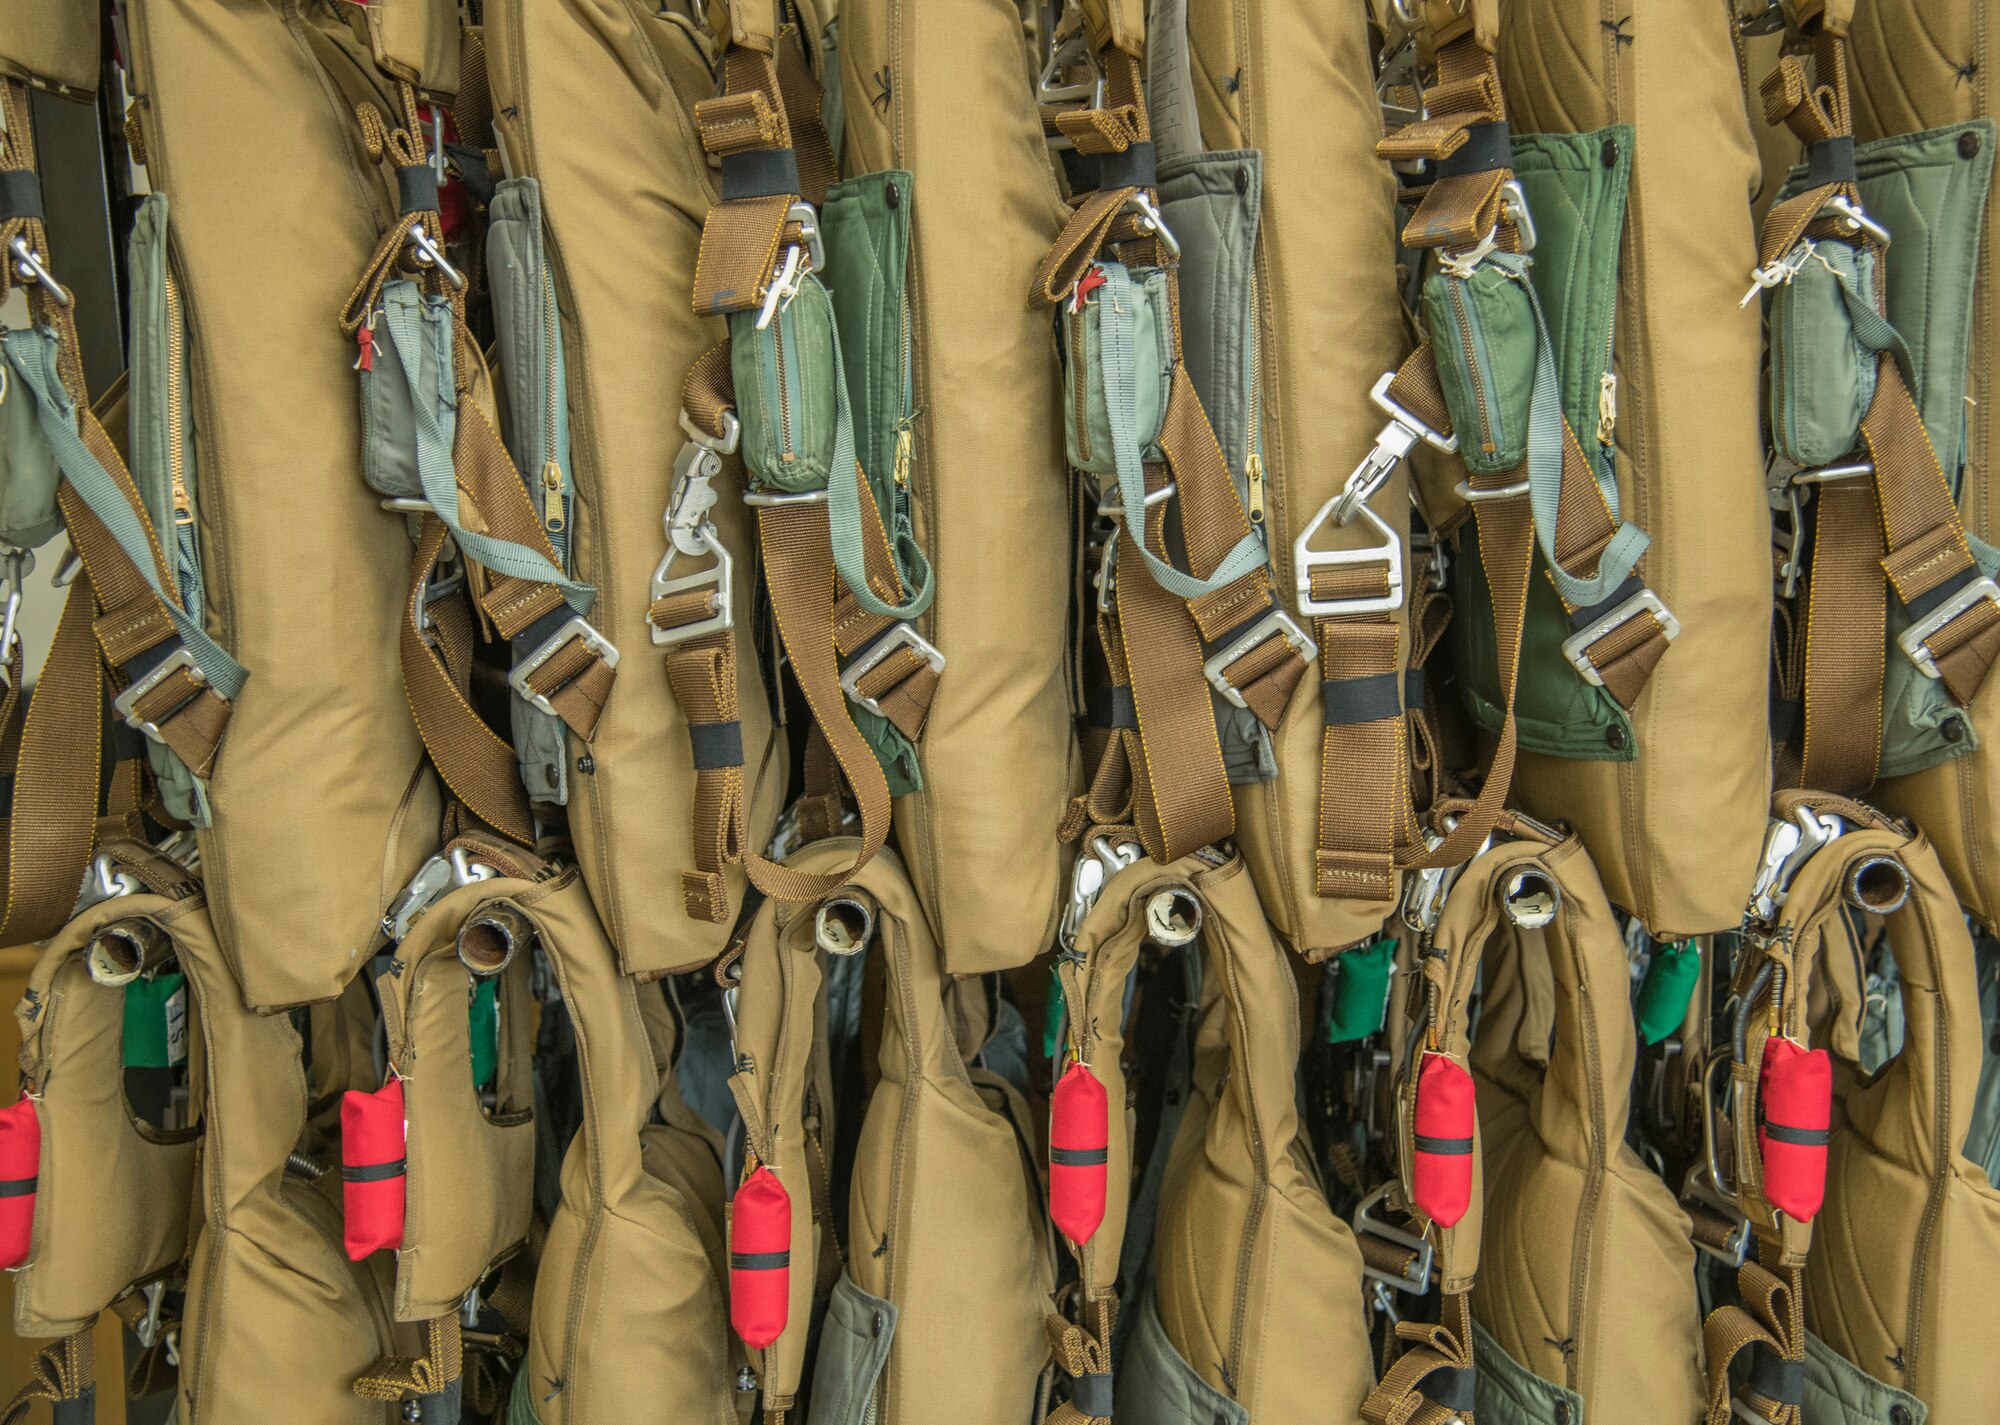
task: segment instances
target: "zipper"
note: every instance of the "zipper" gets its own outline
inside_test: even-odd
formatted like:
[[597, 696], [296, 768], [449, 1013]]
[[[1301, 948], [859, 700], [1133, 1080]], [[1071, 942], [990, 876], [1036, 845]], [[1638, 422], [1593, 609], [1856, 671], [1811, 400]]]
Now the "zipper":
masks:
[[185, 418], [182, 386], [185, 370], [185, 339], [182, 322], [179, 285], [169, 266], [165, 271], [164, 284], [168, 346], [166, 399], [169, 449], [168, 453], [173, 519], [177, 529], [192, 526], [194, 518], [186, 481], [184, 442]]
[[776, 402], [780, 425], [780, 459], [787, 464], [795, 462], [796, 454], [794, 448], [788, 385], [784, 334], [787, 323], [787, 315], [781, 311], [772, 327], [771, 349], [774, 355], [775, 369]]
[[[1573, 1314], [1567, 1335], [1575, 1339], [1590, 1278], [1590, 1252], [1598, 1227], [1596, 1216], [1610, 1150], [1598, 1128], [1606, 1121], [1607, 1111], [1602, 1074], [1601, 1049], [1593, 997], [1586, 986], [1580, 986], [1578, 998], [1579, 1012], [1590, 1017], [1584, 1043], [1589, 1087], [1589, 1121], [1592, 1128], [1589, 1159], [1584, 1173], [1584, 1189], [1578, 1212], [1569, 1297]], [[1566, 1385], [1572, 1390], [1582, 1390], [1578, 1365], [1579, 1352], [1564, 1352]]]
[[546, 375], [546, 397], [544, 431], [544, 461], [540, 474], [543, 502], [543, 523], [548, 533], [557, 534], [566, 531], [567, 522], [562, 473], [558, 458], [556, 430], [560, 393], [556, 358], [559, 337], [553, 281], [544, 262], [542, 269], [544, 342], [543, 365]]
[[1073, 400], [1073, 427], [1079, 462], [1088, 465], [1092, 458], [1089, 436], [1088, 407], [1089, 370], [1086, 359], [1087, 350], [1086, 325], [1089, 319], [1082, 309], [1072, 313], [1070, 328], [1070, 365]]
[[[1928, 1259], [1946, 1204], [1951, 1176], [1951, 1158], [1957, 1147], [1950, 1140], [1950, 1085], [1945, 1075], [1939, 1074], [1933, 1101], [1931, 1145], [1934, 1168], [1913, 1254], [1909, 1313], [1903, 1350], [1906, 1365], [1903, 1374], [1903, 1388], [1915, 1390], [1923, 1383], [1922, 1331], [1927, 1295]], [[1941, 1012], [1935, 1016], [1932, 1051], [1934, 1064], [1947, 1065], [1950, 1046], [1945, 1017]], [[1931, 947], [1931, 959], [1936, 969], [1936, 951]]]
[[914, 455], [914, 377], [911, 346], [911, 316], [907, 276], [899, 303], [899, 382], [901, 393], [901, 410], [897, 428], [893, 464], [893, 475], [899, 516], [906, 511], [909, 498], [909, 484]]
[[1477, 410], [1482, 449], [1489, 451], [1497, 449], [1483, 373], [1483, 344], [1479, 341], [1475, 324], [1462, 292], [1463, 280], [1447, 277], [1445, 283], [1472, 383]]
[[[1252, 1247], [1260, 1230], [1270, 1186], [1265, 1147], [1265, 1128], [1257, 1111], [1254, 1092], [1246, 1080], [1242, 1088], [1250, 1111], [1246, 1114], [1253, 1155], [1260, 1166], [1254, 1181], [1240, 1242], [1229, 1339], [1226, 1351], [1229, 1381], [1241, 1380], [1241, 1359], [1255, 1253]], [[1233, 952], [1225, 952], [1231, 1010], [1238, 1032], [1236, 1052], [1240, 1054], [1252, 1035], [1243, 1006], [1243, 992]], [[1299, 1007], [1296, 983], [1290, 974], [1285, 974], [1288, 1023], [1297, 1019]], [[1232, 1078], [1247, 1074], [1246, 1066], [1232, 1065]]]
[[1261, 370], [1259, 344], [1259, 315], [1260, 283], [1253, 264], [1250, 282], [1248, 349], [1249, 395], [1245, 465], [1248, 499], [1248, 517], [1252, 527], [1261, 527], [1265, 520], [1265, 476], [1261, 445]]

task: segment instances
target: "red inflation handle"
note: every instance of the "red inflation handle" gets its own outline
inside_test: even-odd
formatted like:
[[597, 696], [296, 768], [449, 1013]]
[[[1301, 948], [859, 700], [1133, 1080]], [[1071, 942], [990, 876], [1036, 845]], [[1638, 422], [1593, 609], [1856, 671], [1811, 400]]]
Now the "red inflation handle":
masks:
[[31, 1249], [33, 1220], [38, 1184], [41, 1135], [35, 1100], [25, 1097], [0, 1112], [0, 1268], [11, 1269], [25, 1262]]
[[1476, 1114], [1474, 1082], [1467, 1070], [1444, 1053], [1425, 1051], [1418, 1074], [1413, 1127], [1412, 1197], [1418, 1210], [1442, 1227], [1451, 1228], [1462, 1219], [1472, 1200]]
[[350, 1260], [361, 1260], [377, 1250], [402, 1247], [407, 1203], [406, 1120], [402, 1079], [393, 1074], [388, 1082], [376, 1092], [349, 1090], [342, 1097], [341, 1118], [342, 1187], [344, 1220], [343, 1239]]
[[789, 1311], [789, 1262], [792, 1234], [792, 1207], [787, 1189], [769, 1167], [760, 1163], [738, 1188], [730, 1207], [730, 1318], [733, 1327], [748, 1347], [757, 1351], [771, 1346], [785, 1330]]
[[1088, 1242], [1102, 1222], [1107, 1208], [1109, 1111], [1108, 1092], [1086, 1063], [1073, 1063], [1054, 1087], [1051, 1103], [1050, 1160], [1050, 1215], [1067, 1238], [1079, 1244]]
[[1825, 1048], [1810, 1050], [1790, 1039], [1775, 1037], [1767, 1041], [1760, 1069], [1758, 1136], [1764, 1198], [1772, 1205], [1798, 1221], [1809, 1221], [1823, 1205], [1831, 1134], [1832, 1062]]

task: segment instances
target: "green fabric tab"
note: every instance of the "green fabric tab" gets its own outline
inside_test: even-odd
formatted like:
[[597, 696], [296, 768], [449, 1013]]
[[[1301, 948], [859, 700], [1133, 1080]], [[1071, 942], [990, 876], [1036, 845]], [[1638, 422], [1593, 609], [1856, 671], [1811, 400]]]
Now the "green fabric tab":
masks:
[[1380, 1030], [1386, 1016], [1396, 943], [1393, 938], [1384, 938], [1364, 947], [1348, 950], [1337, 956], [1331, 968], [1330, 1012], [1326, 1040], [1334, 1044], [1357, 1041]]
[[1874, 1379], [1811, 1332], [1807, 1333], [1805, 1386], [1801, 1412], [1806, 1425], [1926, 1425], [1927, 1406], [1912, 1393]]
[[830, 1298], [812, 1379], [812, 1397], [806, 1425], [862, 1425], [872, 1417], [878, 1383], [886, 1366], [897, 1324], [898, 1308], [892, 1303], [867, 1293], [843, 1273]]
[[[1584, 134], [1517, 135], [1513, 141], [1516, 170], [1539, 236], [1528, 275], [1553, 352], [1560, 405], [1616, 510], [1613, 451], [1596, 440], [1603, 379], [1610, 371], [1615, 327], [1618, 269], [1634, 143], [1631, 126], [1619, 125]], [[1572, 630], [1549, 573], [1543, 544], [1553, 530], [1537, 502], [1538, 541], [1529, 588], [1517, 693], [1518, 736], [1523, 750], [1575, 760], [1627, 761], [1639, 754], [1630, 720], [1609, 693], [1582, 680], [1560, 650]], [[1457, 612], [1449, 633], [1463, 701], [1476, 724], [1496, 734], [1503, 722], [1491, 601], [1479, 554], [1476, 530], [1468, 523], [1451, 566]], [[1630, 571], [1635, 531], [1627, 525], [1620, 556], [1606, 564]]]
[[171, 970], [148, 978], [143, 976], [125, 986], [123, 996], [122, 1057], [127, 1068], [173, 1068], [187, 1063], [187, 1003], [185, 975]]
[[1475, 1414], [1481, 1425], [1584, 1425], [1586, 1418], [1582, 1397], [1575, 1391], [1543, 1380], [1516, 1362], [1476, 1319], [1473, 1324], [1473, 1354], [1477, 1366]]
[[1050, 973], [1050, 990], [1046, 1001], [1044, 1023], [1042, 1029], [1042, 1052], [1045, 1059], [1055, 1061], [1061, 1049], [1067, 1011], [1063, 987], [1058, 968], [1052, 966]]
[[470, 1053], [473, 1083], [476, 1089], [483, 1089], [493, 1085], [497, 1072], [499, 1017], [497, 998], [497, 976], [474, 977], [469, 1009]]
[[1664, 1041], [1681, 1027], [1699, 976], [1701, 960], [1699, 947], [1693, 939], [1677, 942], [1657, 943], [1653, 946], [1636, 1001], [1635, 1017], [1641, 1043], [1648, 1046]]

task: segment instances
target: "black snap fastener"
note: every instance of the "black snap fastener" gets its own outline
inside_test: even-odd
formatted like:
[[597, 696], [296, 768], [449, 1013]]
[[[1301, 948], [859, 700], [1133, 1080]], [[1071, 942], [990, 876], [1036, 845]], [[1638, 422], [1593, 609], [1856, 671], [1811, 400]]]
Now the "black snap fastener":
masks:
[[579, 773], [586, 775], [594, 774], [595, 768], [594, 756], [587, 753], [579, 757], [577, 764], [577, 769]]
[[900, 204], [900, 196], [898, 186], [891, 184], [887, 187], [886, 199], [887, 206], [891, 209], [897, 209]]
[[1941, 734], [1948, 743], [1956, 744], [1962, 741], [1965, 735], [1965, 728], [1963, 720], [1958, 717], [1950, 717], [1940, 727]]
[[1961, 158], [1971, 159], [1979, 153], [1981, 146], [1981, 138], [1977, 132], [1968, 130], [1960, 134], [1957, 141], [1957, 151]]
[[1248, 169], [1240, 166], [1234, 172], [1234, 183], [1235, 189], [1239, 196], [1247, 194], [1249, 183]]
[[1601, 148], [1601, 161], [1604, 167], [1614, 167], [1618, 161], [1619, 153], [1617, 142], [1613, 139], [1608, 138], [1603, 141]]
[[[1570, 1407], [1568, 1401], [1558, 1401], [1554, 1403], [1553, 1415], [1554, 1425], [1570, 1425]], [[1607, 141], [1607, 151], [1611, 150], [1610, 145]]]
[[1627, 745], [1628, 735], [1623, 725], [1614, 725], [1607, 728], [1604, 735], [1605, 744], [1613, 751], [1623, 751]]
[[875, 1312], [871, 1318], [871, 1335], [877, 1338], [881, 1336], [884, 1324], [884, 1318], [881, 1312]]
[[[1891, 1406], [1889, 1413], [1890, 1425], [1911, 1425], [1913, 1418], [1912, 1413], [1908, 1407], [1900, 1402]], [[1976, 136], [1974, 140], [1976, 146]]]

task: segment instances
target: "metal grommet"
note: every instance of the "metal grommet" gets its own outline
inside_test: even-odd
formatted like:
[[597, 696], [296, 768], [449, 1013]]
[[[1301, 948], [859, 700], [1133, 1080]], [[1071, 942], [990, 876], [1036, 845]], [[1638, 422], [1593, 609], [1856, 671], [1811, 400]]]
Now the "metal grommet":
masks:
[[1203, 908], [1199, 899], [1190, 891], [1181, 887], [1172, 887], [1157, 892], [1148, 899], [1145, 913], [1147, 936], [1153, 943], [1170, 949], [1182, 947], [1192, 942], [1200, 932], [1203, 920]]
[[1970, 159], [1978, 155], [1981, 148], [1981, 138], [1977, 132], [1968, 130], [1961, 133], [1957, 141], [1957, 152], [1962, 159]]
[[1843, 884], [1843, 897], [1856, 909], [1881, 915], [1893, 913], [1907, 901], [1911, 886], [1909, 872], [1897, 858], [1886, 855], [1874, 855], [1860, 858], [1847, 869]]
[[758, 1387], [757, 1377], [752, 1369], [747, 1366], [742, 1366], [736, 1374], [734, 1383], [736, 1391], [745, 1393], [754, 1392]]
[[1539, 867], [1527, 866], [1514, 871], [1505, 882], [1502, 893], [1503, 908], [1510, 922], [1518, 928], [1532, 930], [1544, 928], [1554, 921], [1561, 904], [1561, 893], [1555, 882]]
[[455, 940], [456, 956], [467, 970], [482, 978], [498, 974], [510, 964], [519, 950], [534, 943], [537, 936], [534, 924], [521, 910], [510, 904], [499, 902], [483, 907], [460, 927]]
[[873, 906], [856, 894], [834, 896], [822, 903], [815, 913], [814, 928], [815, 941], [819, 948], [833, 955], [843, 956], [856, 954], [864, 949], [872, 936], [874, 925]]

